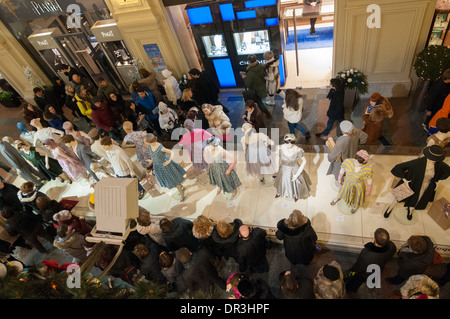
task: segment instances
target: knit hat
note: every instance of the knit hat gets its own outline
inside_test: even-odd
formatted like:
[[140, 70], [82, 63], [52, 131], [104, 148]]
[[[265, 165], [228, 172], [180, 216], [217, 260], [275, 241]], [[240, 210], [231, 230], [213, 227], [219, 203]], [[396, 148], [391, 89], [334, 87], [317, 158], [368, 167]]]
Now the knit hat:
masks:
[[102, 102], [101, 101], [98, 97], [94, 96], [91, 100], [91, 104], [93, 105], [98, 102]]
[[354, 127], [353, 123], [347, 120], [345, 120], [340, 123], [340, 128], [342, 132], [347, 133], [351, 132], [354, 128]]
[[56, 221], [64, 221], [69, 220], [72, 216], [72, 214], [67, 210], [63, 210], [53, 215], [53, 219]]
[[336, 267], [328, 265], [323, 266], [323, 273], [324, 277], [332, 281], [335, 281], [339, 279], [340, 278], [340, 274], [338, 269]]
[[165, 69], [162, 71], [162, 75], [166, 78], [170, 77], [172, 74], [172, 72], [167, 69]]
[[159, 101], [158, 108], [160, 112], [164, 112], [167, 111], [168, 107], [166, 103], [162, 102], [160, 102]]
[[265, 55], [263, 55], [265, 60], [267, 61], [273, 58], [274, 56], [273, 52], [272, 51], [268, 51], [263, 54]]

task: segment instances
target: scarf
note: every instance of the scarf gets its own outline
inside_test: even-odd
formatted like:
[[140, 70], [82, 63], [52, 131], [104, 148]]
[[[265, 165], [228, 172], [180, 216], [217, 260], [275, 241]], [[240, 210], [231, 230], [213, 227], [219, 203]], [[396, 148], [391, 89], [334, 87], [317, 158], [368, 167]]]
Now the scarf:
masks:
[[260, 62], [256, 61], [252, 63], [248, 63], [250, 64], [247, 66], [247, 71], [251, 68], [255, 66]]

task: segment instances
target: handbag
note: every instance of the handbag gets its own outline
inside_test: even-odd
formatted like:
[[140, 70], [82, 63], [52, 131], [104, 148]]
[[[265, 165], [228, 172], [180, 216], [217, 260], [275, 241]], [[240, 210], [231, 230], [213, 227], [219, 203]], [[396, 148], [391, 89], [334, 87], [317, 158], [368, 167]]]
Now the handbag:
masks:
[[399, 202], [413, 195], [414, 193], [414, 191], [409, 187], [408, 183], [404, 181], [405, 182], [401, 184], [391, 190], [391, 191], [395, 198], [397, 202]]

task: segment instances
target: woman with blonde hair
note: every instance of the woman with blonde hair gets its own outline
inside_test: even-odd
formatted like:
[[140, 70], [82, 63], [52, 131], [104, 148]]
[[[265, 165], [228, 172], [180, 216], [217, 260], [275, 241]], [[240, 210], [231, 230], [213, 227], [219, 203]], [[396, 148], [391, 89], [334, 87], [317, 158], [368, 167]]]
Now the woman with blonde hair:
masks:
[[222, 105], [202, 104], [202, 110], [205, 116], [208, 121], [211, 133], [222, 140], [226, 141], [232, 138], [230, 133], [231, 127], [231, 123], [229, 117], [224, 113]]
[[275, 234], [276, 238], [284, 242], [285, 255], [289, 262], [294, 265], [299, 264], [307, 265], [312, 261], [316, 247], [317, 235], [313, 228], [312, 228], [310, 220], [298, 210], [294, 210], [289, 216], [288, 218], [282, 219], [277, 223], [277, 230]]
[[219, 256], [223, 256], [226, 260], [227, 258], [232, 257], [237, 261], [237, 242], [239, 238], [239, 229], [243, 224], [242, 220], [238, 219], [235, 219], [230, 223], [224, 220], [219, 220], [215, 226], [214, 230], [211, 236], [213, 240], [217, 245], [217, 249]]

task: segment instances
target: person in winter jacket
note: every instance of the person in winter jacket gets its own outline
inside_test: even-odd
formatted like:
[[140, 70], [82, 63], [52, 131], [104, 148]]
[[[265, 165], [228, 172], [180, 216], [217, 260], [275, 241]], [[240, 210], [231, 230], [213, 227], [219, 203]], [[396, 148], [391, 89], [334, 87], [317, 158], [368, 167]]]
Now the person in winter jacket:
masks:
[[224, 141], [228, 140], [232, 137], [230, 135], [231, 127], [231, 123], [229, 117], [225, 113], [221, 105], [202, 104], [202, 110], [209, 124], [209, 128], [208, 131], [212, 134]]
[[253, 273], [263, 273], [269, 271], [269, 264], [266, 255], [266, 247], [267, 243], [266, 238], [266, 231], [263, 229], [258, 227], [252, 228], [246, 225], [242, 225], [239, 229], [239, 238], [237, 242], [237, 261], [239, 265], [239, 271], [244, 272], [248, 270]]
[[388, 99], [380, 94], [376, 92], [370, 96], [369, 101], [370, 105], [366, 108], [365, 112], [366, 113], [362, 115], [363, 123], [361, 130], [368, 134], [368, 137], [365, 143], [367, 145], [375, 144], [378, 140], [385, 145], [389, 145], [389, 143], [382, 135], [383, 127], [383, 123], [385, 118], [392, 118], [394, 112], [392, 107]]
[[394, 285], [401, 284], [411, 276], [419, 274], [423, 274], [429, 265], [432, 265], [434, 258], [434, 244], [428, 236], [412, 235], [407, 241], [399, 250], [397, 256], [397, 262], [398, 266], [397, 275], [393, 277], [387, 278], [388, 282]]
[[213, 263], [214, 260], [210, 254], [205, 249], [201, 249], [195, 252], [191, 251], [184, 246], [177, 251], [179, 260], [183, 265], [184, 269], [181, 276], [186, 289], [192, 292], [202, 289], [206, 290], [215, 285], [224, 291], [226, 287], [225, 281], [220, 277], [216, 268]]
[[85, 236], [78, 233], [73, 228], [70, 233], [68, 225], [63, 224], [59, 226], [57, 233], [57, 238], [53, 242], [53, 246], [63, 251], [73, 257], [75, 260], [74, 262], [80, 265], [86, 261], [87, 257], [87, 252], [85, 249]]
[[208, 76], [206, 72], [193, 68], [188, 73], [189, 85], [192, 87], [193, 99], [198, 105], [209, 104], [217, 104], [218, 99], [220, 91], [213, 81]]
[[237, 261], [237, 242], [239, 238], [239, 229], [243, 224], [240, 219], [234, 219], [232, 223], [229, 223], [224, 220], [219, 220], [216, 225], [212, 234], [212, 238], [219, 246], [218, 248], [221, 256], [227, 259], [232, 256]]
[[163, 129], [167, 131], [172, 130], [178, 122], [178, 117], [175, 111], [167, 106], [168, 105], [163, 102], [158, 103], [159, 114], [159, 118], [158, 118], [161, 129]]
[[153, 242], [148, 247], [142, 243], [138, 243], [134, 248], [134, 252], [136, 256], [140, 259], [140, 263], [139, 268], [142, 275], [144, 275], [147, 280], [152, 281], [158, 283], [165, 283], [168, 281], [161, 272], [161, 268], [159, 262], [159, 255], [163, 250], [161, 246]]
[[114, 115], [109, 108], [107, 102], [102, 101], [95, 97], [92, 100], [92, 119], [96, 126], [101, 129], [108, 133], [110, 137], [119, 142], [122, 141], [122, 137], [117, 125], [116, 119]]
[[256, 132], [259, 132], [261, 128], [265, 128], [266, 127], [262, 111], [258, 108], [253, 100], [247, 100], [245, 103], [245, 107], [246, 111], [243, 117], [245, 123], [249, 123], [253, 127], [255, 128]]
[[275, 105], [275, 94], [279, 92], [280, 87], [279, 62], [279, 56], [274, 54], [272, 51], [264, 52], [264, 58], [266, 62], [264, 66], [265, 74], [266, 85], [266, 89], [268, 96], [266, 99], [266, 103], [269, 105]]
[[425, 106], [426, 112], [426, 116], [425, 120], [423, 124], [424, 128], [428, 128], [431, 120], [435, 115], [442, 107], [445, 100], [450, 93], [450, 68], [444, 71], [441, 78], [433, 84], [432, 84], [427, 93], [424, 99]]
[[203, 215], [199, 215], [193, 223], [193, 229], [192, 227], [193, 236], [197, 238], [199, 242], [201, 248], [205, 248], [213, 257], [221, 258], [220, 249], [220, 244], [216, 243], [212, 238], [212, 234], [214, 230], [215, 222], [209, 218]]
[[57, 222], [59, 226], [59, 227], [64, 224], [68, 226], [68, 231], [71, 232], [74, 230], [82, 235], [86, 235], [92, 230], [92, 226], [87, 223], [84, 218], [81, 218], [77, 216], [72, 214], [70, 211], [66, 210], [62, 210], [57, 213], [53, 215], [53, 220]]
[[105, 78], [101, 77], [98, 80], [99, 86], [97, 92], [97, 96], [100, 100], [107, 101], [109, 100], [111, 92], [117, 95], [121, 93], [120, 92], [117, 87], [115, 87], [112, 83], [108, 82]]
[[352, 292], [356, 292], [360, 286], [367, 278], [372, 273], [368, 272], [367, 267], [372, 264], [378, 265], [382, 271], [387, 262], [391, 259], [397, 250], [395, 244], [390, 239], [389, 233], [384, 228], [378, 228], [374, 233], [374, 238], [373, 242], [366, 243], [358, 256], [356, 261], [349, 270], [349, 276], [346, 280], [346, 290]]
[[28, 242], [40, 252], [43, 253], [47, 253], [48, 252], [37, 237], [40, 237], [45, 239], [51, 243], [53, 242], [53, 238], [50, 234], [46, 232], [38, 217], [31, 212], [27, 212], [23, 210], [14, 210], [10, 207], [4, 207], [2, 211], [2, 217], [6, 219], [5, 227], [10, 236], [14, 236], [19, 235]]
[[292, 265], [301, 264], [307, 265], [312, 261], [316, 247], [317, 235], [313, 228], [312, 228], [310, 220], [299, 211], [295, 209], [289, 216], [288, 218], [280, 220], [277, 224], [277, 230], [275, 234], [278, 239], [283, 241], [286, 257]]
[[19, 191], [19, 188], [12, 184], [7, 183], [1, 179], [0, 180], [0, 211], [2, 210], [6, 207], [10, 207], [14, 210], [12, 211], [21, 210], [23, 207], [22, 203], [19, 199], [17, 195]]
[[175, 251], [182, 247], [186, 247], [191, 251], [197, 251], [199, 247], [198, 239], [193, 236], [192, 231], [193, 224], [190, 220], [178, 217], [171, 220], [164, 218], [160, 220], [160, 226], [162, 231], [162, 235], [167, 248], [170, 251]]
[[269, 112], [262, 99], [267, 97], [266, 85], [265, 74], [265, 70], [263, 66], [258, 62], [256, 55], [251, 54], [248, 58], [248, 62], [249, 62], [246, 73], [242, 75], [246, 88], [250, 90], [254, 90], [256, 93], [256, 99], [255, 101], [257, 105], [266, 116], [271, 120], [272, 116], [270, 112]]
[[316, 299], [342, 299], [346, 296], [346, 291], [343, 277], [343, 273], [340, 264], [334, 260], [328, 264], [324, 265], [318, 272], [314, 280], [314, 292]]
[[336, 78], [330, 79], [330, 84], [331, 88], [328, 93], [327, 97], [330, 101], [329, 108], [327, 112], [328, 119], [326, 129], [320, 133], [316, 133], [316, 136], [327, 140], [329, 132], [332, 130], [335, 122], [338, 122], [337, 131], [337, 135], [340, 135], [339, 123], [345, 119], [344, 98], [344, 86], [341, 80]]
[[162, 74], [164, 78], [164, 88], [166, 92], [167, 98], [173, 105], [177, 105], [178, 104], [178, 100], [181, 98], [182, 94], [181, 89], [180, 91], [179, 85], [176, 79], [172, 76], [172, 72], [166, 69], [162, 71]]
[[299, 130], [300, 132], [304, 134], [306, 139], [309, 139], [311, 136], [309, 131], [305, 130], [299, 122], [301, 121], [303, 110], [303, 102], [302, 95], [295, 90], [291, 89], [287, 89], [285, 93], [285, 103], [282, 105], [284, 118], [288, 123], [289, 130], [291, 134], [295, 135], [295, 129]]

